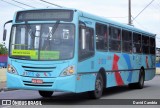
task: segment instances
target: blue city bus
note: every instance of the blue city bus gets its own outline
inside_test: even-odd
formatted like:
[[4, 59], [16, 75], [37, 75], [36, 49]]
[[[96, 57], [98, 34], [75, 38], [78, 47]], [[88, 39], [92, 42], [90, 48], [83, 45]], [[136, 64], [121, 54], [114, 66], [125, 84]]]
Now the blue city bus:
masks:
[[[155, 75], [155, 34], [150, 33], [136, 28], [132, 26], [122, 24], [84, 12], [75, 9], [61, 8], [54, 9], [44, 9], [24, 10], [16, 12], [13, 20], [6, 22], [4, 26], [8, 23], [12, 23], [9, 44], [9, 53], [7, 69], [7, 88], [16, 89], [37, 90], [42, 97], [51, 97], [54, 91], [60, 91], [77, 93], [86, 92], [90, 94], [89, 96], [96, 99], [101, 97], [104, 89], [110, 87], [127, 85], [131, 88], [143, 89], [144, 81], [152, 80]], [[7, 31], [4, 27], [3, 40], [7, 39], [6, 38]]]

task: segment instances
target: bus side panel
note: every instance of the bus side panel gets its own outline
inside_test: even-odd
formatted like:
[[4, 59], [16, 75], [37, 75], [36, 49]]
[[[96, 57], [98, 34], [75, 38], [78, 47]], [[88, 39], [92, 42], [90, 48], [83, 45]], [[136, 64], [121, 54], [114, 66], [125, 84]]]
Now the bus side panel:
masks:
[[[136, 70], [132, 70], [133, 68], [133, 62], [132, 64], [133, 59], [132, 55], [128, 54], [116, 53], [108, 53], [104, 59], [107, 58], [106, 66], [107, 64], [106, 68], [105, 66], [106, 71], [110, 71], [111, 72], [107, 72], [107, 87], [117, 86], [126, 85], [130, 83], [137, 82], [138, 82], [139, 76], [139, 69], [137, 72]], [[115, 70], [117, 71], [114, 71]]]
[[133, 73], [137, 72], [138, 73], [136, 77], [134, 77], [138, 80], [135, 82], [138, 82], [140, 69], [143, 67], [145, 71], [145, 78], [146, 82], [148, 80], [154, 79], [153, 78], [155, 75], [155, 56], [148, 55], [144, 55], [134, 54], [133, 57], [133, 59], [132, 63], [133, 69], [137, 69], [133, 71], [135, 72]]
[[155, 75], [155, 71], [157, 70], [153, 69], [150, 69], [152, 70], [145, 70], [145, 81], [152, 80], [153, 79]]
[[78, 63], [77, 71], [77, 75], [76, 88], [76, 92], [82, 92], [94, 90], [95, 86], [96, 73], [94, 73], [94, 58], [89, 58], [91, 59], [88, 59]]
[[155, 56], [151, 55], [147, 56], [149, 55], [146, 55], [142, 58], [146, 61], [143, 62], [146, 64], [145, 67], [145, 79], [146, 81], [149, 80], [153, 79], [155, 75], [156, 70], [155, 69]]
[[107, 82], [106, 87], [107, 85], [106, 89], [108, 87], [112, 87], [117, 85], [115, 80], [115, 76], [114, 73], [108, 73], [107, 76]]
[[76, 87], [76, 92], [79, 93], [80, 92], [91, 91], [95, 89], [95, 85], [94, 87], [95, 83], [96, 75], [94, 74], [80, 74], [77, 76]]
[[[125, 85], [132, 83], [138, 82], [140, 69], [143, 65], [144, 68], [146, 68], [146, 60], [143, 58], [147, 56], [137, 55], [138, 54], [133, 55], [117, 53], [111, 53], [97, 52], [95, 56], [95, 69], [98, 72], [100, 68], [104, 67], [103, 68], [108, 72], [106, 72], [107, 80], [106, 88], [109, 87]], [[79, 92], [85, 90], [87, 91], [94, 90], [94, 85], [95, 79], [94, 75], [90, 74], [86, 75], [82, 75], [81, 78], [83, 80], [78, 82]], [[155, 73], [155, 71], [150, 69], [146, 69], [145, 72], [145, 79], [148, 80], [152, 79], [154, 77]], [[90, 71], [92, 66], [87, 64], [91, 64], [92, 64], [90, 60], [90, 63], [87, 59], [86, 61], [82, 63], [78, 66], [88, 68], [89, 69], [86, 69], [87, 72], [93, 72], [94, 70], [92, 71]], [[150, 68], [152, 64], [150, 59], [148, 60]], [[81, 72], [85, 72], [85, 70], [84, 68], [80, 68]], [[113, 71], [115, 70], [122, 70], [120, 71]], [[88, 66], [86, 67], [86, 63]], [[86, 62], [88, 61], [88, 63]], [[87, 89], [86, 87], [87, 85]], [[129, 71], [126, 71], [127, 70]], [[91, 80], [88, 80], [89, 79]], [[89, 85], [90, 84], [92, 85]]]
[[[130, 83], [137, 82], [138, 82], [139, 75], [138, 77], [139, 73], [140, 72], [132, 72], [127, 71], [123, 72], [119, 72], [122, 80], [122, 82], [116, 80], [119, 80], [115, 77], [117, 73], [115, 72], [111, 73], [110, 75], [110, 72], [107, 76], [107, 87], [111, 87], [116, 86], [126, 85]], [[132, 77], [130, 78], [128, 77], [130, 73], [132, 73]]]
[[[131, 68], [132, 67], [127, 65], [129, 64], [125, 61], [129, 61], [127, 60], [126, 60], [124, 56], [120, 53], [102, 52], [96, 52], [96, 58], [95, 62], [96, 70], [98, 71], [102, 68], [104, 68], [106, 72], [106, 80], [107, 78], [106, 83], [107, 81], [106, 86], [106, 87], [110, 87], [114, 86], [125, 85], [131, 82], [133, 80], [129, 81], [128, 82], [128, 76], [133, 77], [134, 75], [132, 76], [128, 75], [132, 72], [130, 71], [116, 71], [119, 70], [127, 70]], [[130, 58], [131, 57], [127, 55], [128, 58], [131, 62]], [[134, 78], [129, 78], [129, 79], [133, 79]], [[131, 66], [131, 63], [130, 64]]]
[[133, 83], [138, 82], [139, 78], [139, 70], [133, 70], [132, 73], [132, 81], [129, 83]]
[[131, 54], [132, 60], [131, 58], [132, 62], [131, 60], [132, 66], [132, 79], [131, 83], [135, 83], [139, 81], [139, 74], [140, 70], [143, 65], [142, 60], [143, 62], [142, 55], [140, 54]]

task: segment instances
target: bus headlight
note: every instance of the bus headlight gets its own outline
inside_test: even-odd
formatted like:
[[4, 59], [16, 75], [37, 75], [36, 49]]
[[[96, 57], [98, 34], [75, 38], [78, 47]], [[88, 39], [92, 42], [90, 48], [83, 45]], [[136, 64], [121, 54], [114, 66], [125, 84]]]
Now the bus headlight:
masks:
[[75, 66], [70, 66], [68, 67], [62, 71], [63, 72], [59, 75], [62, 76], [66, 76], [73, 75], [75, 72]]
[[16, 70], [12, 65], [8, 64], [7, 68], [7, 72], [8, 72], [12, 74], [18, 74]]

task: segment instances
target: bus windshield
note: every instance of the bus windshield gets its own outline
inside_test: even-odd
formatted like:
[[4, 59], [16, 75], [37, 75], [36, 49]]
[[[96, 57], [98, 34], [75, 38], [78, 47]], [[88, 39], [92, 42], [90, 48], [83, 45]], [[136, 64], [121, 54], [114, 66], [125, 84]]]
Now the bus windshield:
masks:
[[10, 51], [9, 53], [10, 57], [18, 59], [33, 60], [64, 60], [73, 58], [74, 52], [75, 29], [73, 24], [68, 24], [62, 23], [64, 24], [57, 22], [59, 23], [51, 24], [21, 24], [13, 25], [11, 33], [10, 47]]

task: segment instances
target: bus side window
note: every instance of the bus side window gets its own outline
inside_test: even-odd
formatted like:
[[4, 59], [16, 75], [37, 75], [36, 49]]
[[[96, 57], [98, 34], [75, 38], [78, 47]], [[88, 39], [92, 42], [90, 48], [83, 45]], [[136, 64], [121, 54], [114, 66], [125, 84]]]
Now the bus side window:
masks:
[[92, 28], [80, 26], [79, 29], [79, 61], [83, 60], [84, 59], [88, 58], [94, 55], [94, 32]]
[[107, 50], [108, 48], [108, 37], [107, 30], [107, 26], [103, 24], [96, 23], [96, 48], [99, 50]]
[[109, 50], [112, 51], [119, 51], [117, 52], [121, 51], [121, 29], [114, 27], [110, 26], [109, 29]]
[[[133, 48], [133, 53], [142, 53], [141, 42], [141, 34], [135, 33], [133, 33], [133, 46], [132, 50]], [[134, 49], [134, 47], [135, 47], [135, 48]]]
[[149, 44], [150, 48], [150, 54], [155, 54], [155, 38], [150, 37], [149, 41], [150, 39], [150, 46]]
[[142, 35], [142, 47], [143, 49], [142, 50], [144, 54], [149, 54], [149, 37], [145, 35]]
[[[126, 30], [122, 30], [122, 50], [123, 52], [132, 53], [132, 32]], [[133, 50], [136, 51], [136, 49]]]

